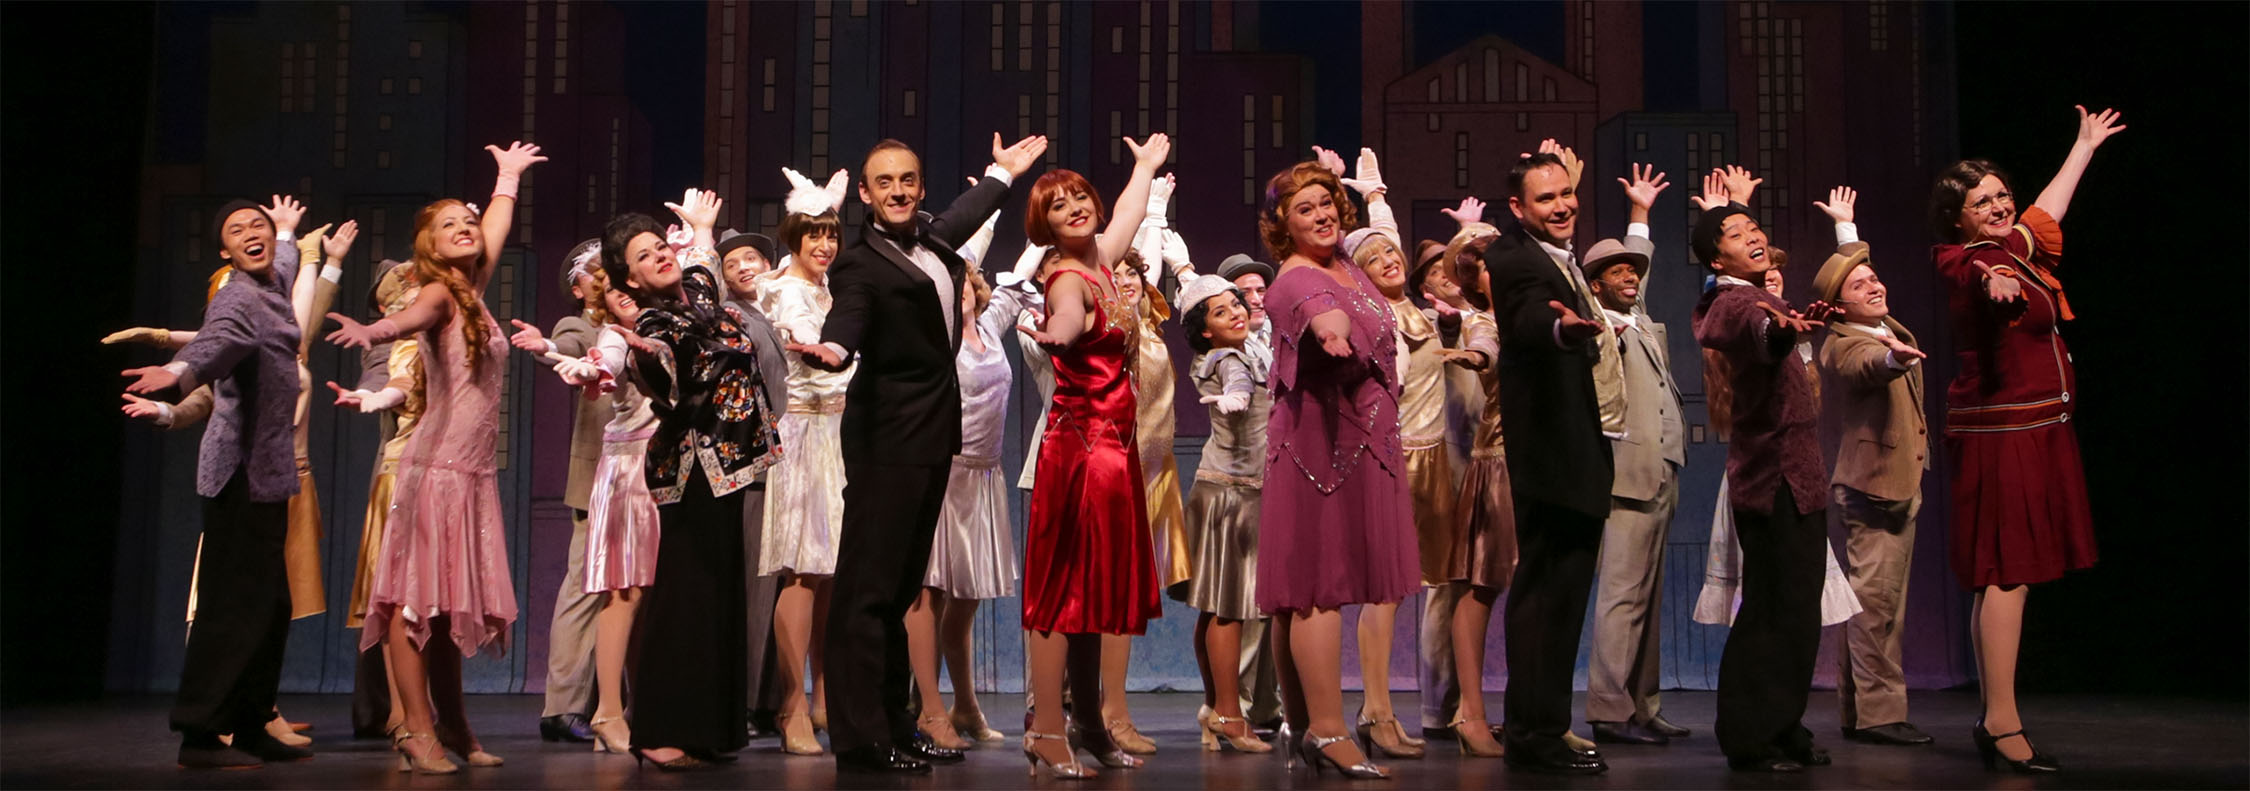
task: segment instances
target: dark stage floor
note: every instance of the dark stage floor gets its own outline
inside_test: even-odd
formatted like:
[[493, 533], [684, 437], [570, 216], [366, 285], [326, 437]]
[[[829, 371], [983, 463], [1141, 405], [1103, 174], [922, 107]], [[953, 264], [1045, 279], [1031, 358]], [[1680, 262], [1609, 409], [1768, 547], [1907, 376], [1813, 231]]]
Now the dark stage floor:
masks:
[[[1497, 759], [1465, 759], [1439, 750], [1423, 761], [1393, 761], [1394, 782], [1355, 782], [1284, 773], [1280, 758], [1200, 752], [1192, 721], [1200, 697], [1189, 694], [1134, 695], [1135, 719], [1163, 749], [1141, 770], [1111, 772], [1075, 787], [1172, 789], [1343, 786], [1415, 788], [2125, 788], [2242, 788], [2250, 785], [2250, 721], [2242, 702], [2084, 696], [2032, 698], [2026, 712], [2041, 746], [2065, 761], [2067, 772], [2035, 780], [1982, 770], [1966, 734], [1976, 712], [1972, 693], [1938, 692], [1915, 695], [1915, 721], [1939, 737], [1937, 745], [1920, 748], [1873, 747], [1846, 742], [1836, 733], [1833, 694], [1817, 692], [1806, 722], [1835, 754], [1835, 765], [1792, 777], [1729, 773], [1709, 733], [1714, 697], [1709, 693], [1667, 694], [1668, 717], [1698, 732], [1667, 747], [1607, 747], [1612, 770], [1603, 778], [1567, 780], [1508, 773]], [[542, 744], [535, 735], [540, 699], [526, 696], [472, 696], [470, 709], [486, 748], [509, 759], [507, 766], [436, 778], [399, 774], [384, 742], [348, 740], [345, 696], [288, 696], [282, 706], [293, 718], [315, 723], [316, 759], [244, 772], [188, 772], [174, 768], [175, 739], [165, 731], [165, 700], [148, 698], [66, 707], [24, 708], [0, 714], [0, 786], [15, 788], [781, 788], [981, 789], [1071, 785], [1053, 780], [1028, 780], [1016, 740], [973, 753], [966, 764], [905, 780], [836, 774], [832, 759], [783, 757], [774, 740], [756, 742], [732, 768], [697, 774], [667, 775], [637, 769], [629, 757], [594, 754], [584, 745]], [[1018, 695], [990, 695], [991, 720], [1013, 735], [1022, 715]], [[1400, 711], [1415, 711], [1413, 695], [1398, 695]]]

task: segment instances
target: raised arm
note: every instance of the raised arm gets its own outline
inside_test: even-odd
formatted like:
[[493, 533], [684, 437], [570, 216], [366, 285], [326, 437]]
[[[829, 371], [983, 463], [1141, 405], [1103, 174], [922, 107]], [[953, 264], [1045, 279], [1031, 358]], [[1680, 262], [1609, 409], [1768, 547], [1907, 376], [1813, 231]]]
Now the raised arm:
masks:
[[292, 307], [302, 332], [298, 353], [301, 359], [308, 354], [320, 319], [332, 306], [342, 274], [341, 266], [356, 238], [356, 221], [348, 221], [331, 231], [325, 225], [310, 236], [318, 240], [320, 266], [316, 269], [311, 264], [302, 268], [292, 296]]
[[[1105, 266], [1119, 259], [1131, 246], [1136, 231], [1147, 213], [1150, 184], [1157, 170], [1168, 157], [1171, 145], [1167, 135], [1161, 132], [1151, 135], [1144, 143], [1137, 143], [1128, 137], [1123, 142], [1134, 154], [1135, 166], [1127, 184], [1116, 200], [1113, 216], [1097, 240], [1100, 255], [1099, 265]], [[1050, 295], [1050, 304], [1059, 301]]]
[[1380, 171], [1378, 158], [1372, 149], [1363, 147], [1360, 151], [1357, 162], [1357, 172], [1354, 178], [1342, 179], [1342, 183], [1361, 195], [1367, 206], [1369, 226], [1387, 237], [1403, 253], [1409, 252], [1401, 239], [1395, 214], [1387, 202], [1387, 188]]
[[2112, 109], [2106, 109], [2097, 114], [2089, 114], [2083, 106], [2075, 106], [2078, 117], [2077, 137], [2061, 168], [2039, 195], [2033, 205], [2042, 210], [2059, 222], [2063, 217], [2076, 188], [2095, 150], [2110, 136], [2128, 128], [2120, 123], [2121, 115]]
[[[723, 203], [715, 191], [687, 188], [680, 203], [664, 203], [665, 207], [674, 212], [691, 233], [692, 237], [687, 247], [681, 251], [677, 262], [683, 272], [690, 267], [701, 267], [715, 279], [720, 276], [710, 251], [715, 249], [714, 229]], [[689, 254], [696, 250], [706, 251], [700, 255]]]
[[509, 232], [512, 228], [512, 219], [522, 174], [534, 164], [548, 160], [540, 152], [540, 146], [515, 141], [506, 150], [489, 144], [485, 148], [496, 160], [497, 175], [492, 196], [480, 219], [480, 226], [484, 236], [484, 260], [471, 279], [472, 289], [480, 294], [504, 251]]

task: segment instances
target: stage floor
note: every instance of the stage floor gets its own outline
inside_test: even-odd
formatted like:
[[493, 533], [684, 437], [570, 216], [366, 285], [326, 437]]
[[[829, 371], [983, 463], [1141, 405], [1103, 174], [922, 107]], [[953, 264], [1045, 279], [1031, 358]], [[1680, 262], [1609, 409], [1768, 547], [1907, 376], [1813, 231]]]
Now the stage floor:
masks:
[[[774, 740], [755, 741], [736, 765], [713, 772], [673, 775], [637, 769], [629, 757], [590, 753], [588, 746], [539, 742], [535, 728], [541, 701], [535, 695], [471, 696], [469, 708], [486, 749], [506, 757], [507, 766], [439, 778], [401, 775], [383, 741], [349, 739], [345, 696], [285, 696], [282, 707], [293, 719], [313, 722], [318, 756], [309, 761], [242, 772], [182, 771], [172, 763], [178, 741], [165, 730], [167, 699], [133, 698], [64, 707], [30, 707], [0, 712], [0, 785], [9, 788], [843, 788], [980, 789], [1062, 786], [1091, 788], [1224, 789], [1331, 786], [1387, 786], [1284, 773], [1280, 758], [1200, 752], [1192, 719], [1200, 698], [1192, 694], [1137, 694], [1131, 700], [1136, 721], [1162, 748], [1142, 770], [1110, 771], [1084, 785], [1027, 779], [1017, 739], [974, 752], [966, 763], [913, 779], [838, 775], [831, 759], [782, 756]], [[1708, 692], [1667, 693], [1667, 716], [1697, 733], [1666, 747], [1604, 747], [1612, 770], [1600, 779], [1564, 779], [1509, 773], [1499, 760], [1465, 759], [1439, 748], [1421, 761], [1391, 761], [1397, 788], [1981, 788], [2250, 788], [2250, 721], [2243, 702], [2096, 696], [2033, 696], [2025, 705], [2040, 745], [2066, 763], [2066, 772], [2036, 780], [1982, 770], [1966, 733], [1977, 712], [1972, 692], [1916, 693], [1913, 720], [1938, 738], [1936, 745], [1917, 748], [1875, 747], [1844, 741], [1836, 729], [1834, 694], [1817, 691], [1805, 721], [1835, 756], [1835, 765], [1789, 777], [1728, 772], [1710, 734], [1714, 697]], [[992, 723], [1020, 737], [1021, 698], [997, 694], [987, 699]], [[1397, 695], [1400, 712], [1417, 711], [1413, 694]], [[1356, 708], [1357, 694], [1347, 694], [1347, 707]]]

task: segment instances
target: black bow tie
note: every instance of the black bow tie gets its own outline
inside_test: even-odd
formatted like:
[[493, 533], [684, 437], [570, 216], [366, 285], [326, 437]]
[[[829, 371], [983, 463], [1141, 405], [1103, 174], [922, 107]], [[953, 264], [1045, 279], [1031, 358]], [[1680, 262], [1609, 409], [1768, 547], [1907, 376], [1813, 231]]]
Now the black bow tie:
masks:
[[873, 228], [878, 236], [891, 242], [898, 247], [901, 251], [909, 254], [914, 251], [919, 244], [919, 223], [904, 230], [894, 230], [877, 221], [873, 224]]

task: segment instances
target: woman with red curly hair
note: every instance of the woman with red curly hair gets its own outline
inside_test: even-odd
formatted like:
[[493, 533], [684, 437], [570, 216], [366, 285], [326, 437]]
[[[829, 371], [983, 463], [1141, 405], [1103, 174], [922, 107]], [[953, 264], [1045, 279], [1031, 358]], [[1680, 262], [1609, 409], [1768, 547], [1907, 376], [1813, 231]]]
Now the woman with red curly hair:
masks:
[[1352, 777], [1388, 778], [1352, 743], [1342, 714], [1341, 679], [1342, 606], [1398, 601], [1418, 589], [1421, 578], [1399, 427], [1399, 379], [1395, 316], [1377, 286], [1338, 249], [1358, 217], [1336, 175], [1317, 163], [1305, 161], [1272, 177], [1259, 227], [1280, 269], [1264, 300], [1273, 331], [1272, 397], [1255, 599], [1257, 610], [1275, 615], [1274, 646], [1294, 752], [1319, 770], [1331, 766]]

